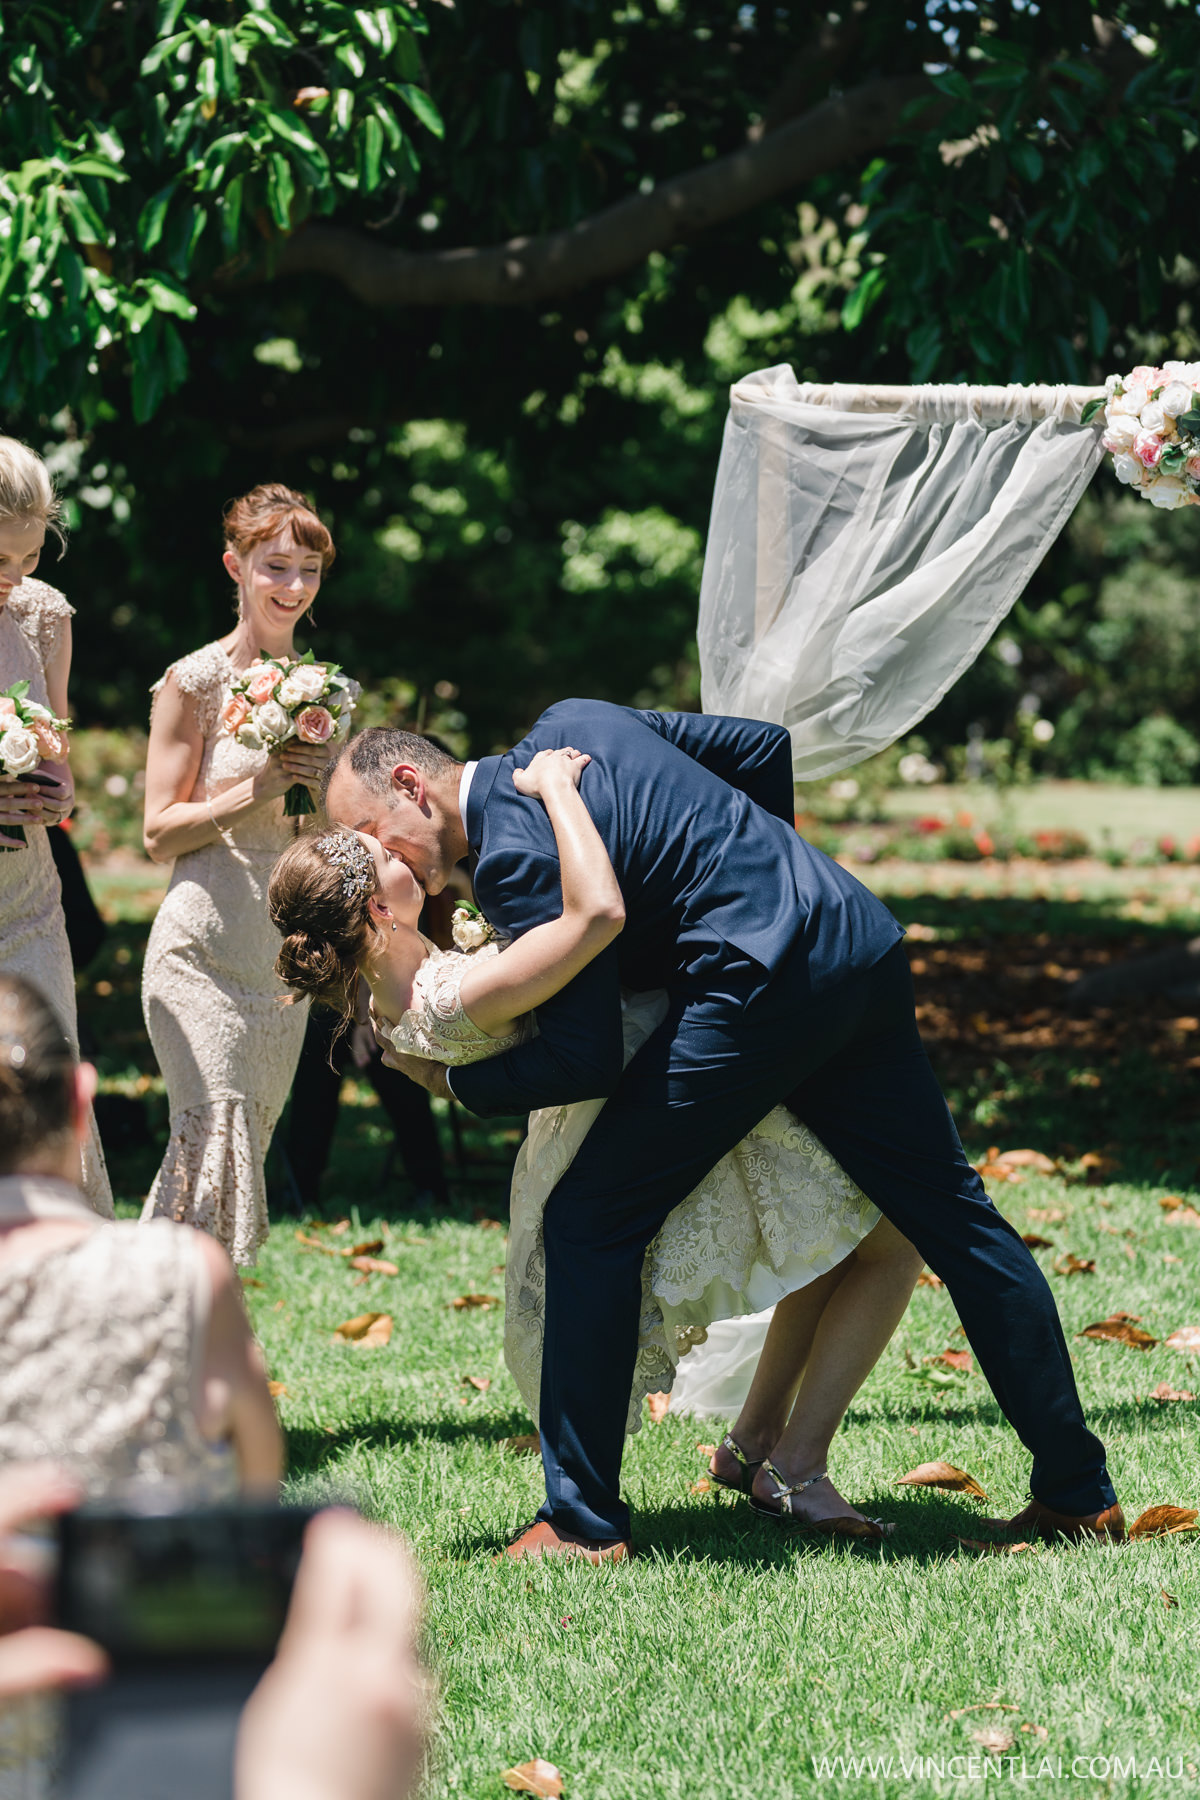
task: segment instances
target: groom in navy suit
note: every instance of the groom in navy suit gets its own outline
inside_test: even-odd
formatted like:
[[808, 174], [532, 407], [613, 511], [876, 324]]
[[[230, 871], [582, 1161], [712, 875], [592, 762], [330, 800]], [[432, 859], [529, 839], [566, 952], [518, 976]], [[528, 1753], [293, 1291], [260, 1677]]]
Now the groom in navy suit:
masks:
[[[517, 792], [511, 776], [541, 749], [573, 745], [591, 755], [579, 789], [615, 866], [627, 909], [624, 933], [538, 1013], [538, 1036], [503, 1055], [451, 1070], [404, 1057], [405, 1072], [484, 1117], [605, 1096], [606, 1104], [545, 1209], [546, 1301], [540, 1415], [547, 1500], [536, 1521], [511, 1546], [509, 1555], [568, 1553], [602, 1561], [627, 1555], [631, 1523], [618, 1489], [625, 1421], [637, 1344], [642, 1256], [667, 1215], [776, 1104], [787, 1103], [944, 1281], [999, 1405], [1033, 1456], [1032, 1503], [1010, 1524], [1024, 1535], [1122, 1535], [1123, 1525], [1100, 1442], [1086, 1428], [1060, 1323], [1048, 1286], [1023, 1241], [994, 1208], [966, 1157], [919, 1038], [900, 925], [865, 887], [795, 833], [789, 735], [761, 721], [641, 711], [579, 699], [552, 706], [509, 754], [460, 765], [424, 740], [386, 729], [367, 730], [348, 744], [327, 776], [326, 805], [336, 821], [375, 834], [434, 893], [465, 854], [485, 917], [514, 937], [562, 911], [555, 839], [543, 806]], [[620, 989], [666, 988], [670, 1002], [664, 1023], [623, 1070]]]

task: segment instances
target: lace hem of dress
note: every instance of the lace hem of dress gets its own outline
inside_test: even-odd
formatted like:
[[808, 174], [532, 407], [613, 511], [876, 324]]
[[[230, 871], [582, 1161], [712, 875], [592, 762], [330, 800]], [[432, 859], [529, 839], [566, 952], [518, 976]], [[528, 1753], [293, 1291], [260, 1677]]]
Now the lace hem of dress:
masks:
[[[631, 1434], [641, 1428], [641, 1402], [648, 1393], [670, 1391], [680, 1357], [705, 1340], [708, 1326], [720, 1319], [754, 1313], [767, 1303], [809, 1282], [842, 1260], [878, 1221], [878, 1211], [813, 1133], [779, 1106], [674, 1209], [644, 1255], [638, 1349], [626, 1429]], [[514, 1169], [512, 1219], [506, 1286], [505, 1359], [533, 1416], [537, 1417], [545, 1309], [544, 1203], [575, 1153], [590, 1120], [576, 1107], [534, 1115]]]
[[265, 1153], [253, 1112], [244, 1100], [229, 1098], [190, 1109], [174, 1116], [168, 1149], [143, 1208], [141, 1219], [166, 1218], [203, 1229], [223, 1244], [237, 1265], [252, 1265], [269, 1232], [263, 1165]]

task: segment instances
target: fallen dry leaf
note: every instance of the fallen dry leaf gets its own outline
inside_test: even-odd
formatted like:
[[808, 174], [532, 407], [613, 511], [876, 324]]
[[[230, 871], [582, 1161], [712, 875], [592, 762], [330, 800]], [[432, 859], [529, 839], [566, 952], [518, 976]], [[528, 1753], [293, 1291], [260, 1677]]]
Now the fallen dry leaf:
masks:
[[265, 1286], [264, 1282], [260, 1279], [252, 1277], [243, 1276], [241, 1279], [243, 1288], [256, 1288], [260, 1289]]
[[1031, 1734], [1043, 1740], [1047, 1739], [1049, 1735], [1048, 1729], [1043, 1726], [1025, 1721], [1020, 1728], [1021, 1732]]
[[1122, 1313], [1116, 1313], [1104, 1320], [1092, 1323], [1076, 1334], [1077, 1337], [1116, 1342], [1144, 1351], [1154, 1346], [1158, 1341], [1153, 1335], [1141, 1329], [1135, 1316]]
[[1030, 1542], [1007, 1543], [1003, 1542], [978, 1540], [955, 1535], [955, 1541], [974, 1552], [993, 1555], [998, 1554], [1011, 1554], [1031, 1550], [1035, 1547]]
[[1200, 1326], [1187, 1325], [1179, 1328], [1165, 1339], [1166, 1346], [1185, 1351], [1200, 1351]]
[[450, 1304], [454, 1310], [483, 1309], [502, 1304], [497, 1297], [485, 1294], [475, 1293], [468, 1293], [455, 1298]]
[[393, 1328], [393, 1317], [385, 1313], [368, 1312], [356, 1316], [335, 1328], [334, 1338], [353, 1343], [361, 1347], [378, 1347], [388, 1344]]
[[971, 1733], [972, 1740], [981, 1746], [985, 1753], [990, 1756], [1002, 1756], [1014, 1747], [1016, 1740], [1015, 1735], [1002, 1725], [992, 1726]]
[[944, 1289], [944, 1280], [927, 1268], [922, 1270], [918, 1278], [917, 1285], [937, 1289]]
[[670, 1406], [670, 1392], [658, 1392], [647, 1395], [647, 1404], [651, 1422], [657, 1424], [666, 1416]]
[[303, 1229], [297, 1228], [295, 1232], [295, 1238], [305, 1249], [314, 1250], [329, 1256], [337, 1257], [342, 1254], [339, 1250], [332, 1248], [306, 1233]]
[[288, 1392], [287, 1386], [282, 1382], [275, 1380], [268, 1380], [268, 1387], [270, 1395], [275, 1398], [280, 1397], [287, 1396]]
[[1062, 1208], [1049, 1208], [1041, 1209], [1029, 1208], [1027, 1216], [1032, 1222], [1047, 1223], [1058, 1223], [1064, 1221], [1068, 1215]]
[[480, 1230], [503, 1230], [503, 1221], [483, 1213], [480, 1209], [476, 1209], [473, 1214], [473, 1222]]
[[361, 1272], [365, 1275], [376, 1274], [395, 1276], [399, 1275], [399, 1267], [394, 1263], [364, 1254], [350, 1257], [349, 1266]]
[[354, 1245], [347, 1251], [342, 1253], [352, 1258], [360, 1256], [371, 1256], [384, 1248], [384, 1238], [375, 1238]]
[[1147, 1508], [1129, 1528], [1128, 1535], [1131, 1540], [1154, 1536], [1180, 1534], [1195, 1529], [1198, 1516], [1198, 1510], [1170, 1505], [1160, 1505]]
[[1097, 1152], [1087, 1152], [1080, 1159], [1081, 1165], [1086, 1173], [1086, 1178], [1089, 1185], [1100, 1185], [1112, 1174], [1122, 1167], [1120, 1160], [1109, 1155]]
[[1165, 1607], [1168, 1609], [1177, 1608], [1179, 1604], [1177, 1598], [1164, 1589], [1160, 1589], [1161, 1597]]
[[924, 1359], [925, 1363], [938, 1367], [943, 1367], [967, 1373], [972, 1372], [974, 1367], [971, 1354], [967, 1351], [949, 1348], [941, 1353]]
[[703, 1494], [712, 1491], [712, 1484], [708, 1479], [702, 1478], [690, 1485], [688, 1491], [693, 1494]]
[[1030, 1168], [1037, 1172], [1050, 1174], [1058, 1172], [1059, 1166], [1057, 1161], [1043, 1153], [1030, 1149], [1018, 1149], [1002, 1152], [995, 1158], [996, 1162], [1007, 1168]]
[[469, 1385], [481, 1393], [486, 1393], [491, 1387], [491, 1378], [467, 1375], [463, 1377], [463, 1385]]
[[1179, 1401], [1190, 1402], [1196, 1398], [1193, 1392], [1182, 1390], [1176, 1390], [1165, 1381], [1159, 1383], [1151, 1393], [1149, 1398], [1164, 1402]]
[[1163, 1263], [1167, 1265], [1177, 1265], [1183, 1262], [1181, 1258], [1172, 1254], [1164, 1253], [1162, 1259]]
[[1026, 1247], [1033, 1249], [1054, 1247], [1053, 1241], [1036, 1233], [1022, 1234], [1022, 1240]]
[[541, 1454], [540, 1436], [536, 1433], [506, 1437], [499, 1440], [500, 1448], [512, 1454]]
[[[328, 1228], [332, 1235], [342, 1235], [350, 1229], [351, 1223], [349, 1218], [343, 1217], [332, 1223]], [[322, 1228], [318, 1226], [313, 1228], [317, 1229]]]
[[1056, 1274], [1068, 1276], [1075, 1274], [1095, 1274], [1096, 1266], [1094, 1259], [1083, 1259], [1070, 1252], [1065, 1252], [1056, 1258], [1052, 1266]]
[[503, 1772], [501, 1778], [505, 1785], [511, 1789], [553, 1799], [562, 1795], [562, 1776], [555, 1766], [541, 1758], [537, 1758]]
[[716, 1453], [717, 1446], [711, 1444], [701, 1443], [697, 1443], [696, 1450], [702, 1457], [710, 1457]]
[[982, 1488], [972, 1475], [944, 1461], [936, 1461], [920, 1465], [897, 1479], [897, 1484], [935, 1487], [947, 1491], [960, 1492], [977, 1499], [986, 1500], [987, 1496]]
[[1161, 1198], [1158, 1203], [1163, 1210], [1169, 1212], [1182, 1207], [1185, 1203], [1181, 1196], [1169, 1195]]
[[1167, 1223], [1174, 1226], [1181, 1226], [1200, 1227], [1200, 1212], [1190, 1206], [1183, 1206], [1168, 1213], [1167, 1218]]

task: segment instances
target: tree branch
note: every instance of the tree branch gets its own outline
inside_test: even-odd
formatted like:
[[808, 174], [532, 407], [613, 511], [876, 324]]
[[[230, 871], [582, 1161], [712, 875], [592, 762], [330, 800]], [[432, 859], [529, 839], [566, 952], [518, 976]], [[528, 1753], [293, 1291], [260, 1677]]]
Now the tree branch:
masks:
[[562, 231], [485, 248], [470, 247], [431, 253], [413, 253], [370, 240], [353, 231], [314, 223], [303, 228], [284, 243], [275, 264], [278, 276], [320, 273], [339, 281], [368, 306], [527, 305], [566, 295], [588, 284], [622, 274], [644, 260], [819, 175], [878, 150], [893, 137], [908, 104], [935, 91], [923, 74], [874, 79], [826, 102], [726, 156], [664, 182], [649, 193], [633, 195]]

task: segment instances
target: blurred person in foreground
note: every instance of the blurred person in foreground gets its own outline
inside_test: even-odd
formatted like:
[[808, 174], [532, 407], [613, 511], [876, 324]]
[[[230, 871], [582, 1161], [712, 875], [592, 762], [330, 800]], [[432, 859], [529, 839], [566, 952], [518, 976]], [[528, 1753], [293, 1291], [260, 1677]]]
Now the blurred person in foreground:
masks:
[[[185, 1505], [230, 1498], [238, 1490], [273, 1498], [282, 1472], [282, 1437], [233, 1266], [221, 1247], [203, 1233], [164, 1220], [148, 1225], [100, 1220], [75, 1183], [95, 1085], [94, 1069], [78, 1062], [57, 1015], [38, 991], [20, 976], [0, 974], [0, 1467], [51, 1461], [90, 1498], [157, 1487]], [[0, 1720], [0, 1800], [32, 1800], [46, 1790], [54, 1736], [52, 1709], [34, 1705]]]
[[[394, 1535], [347, 1512], [329, 1511], [311, 1521], [283, 1635], [273, 1663], [246, 1707], [238, 1740], [235, 1785], [236, 1800], [406, 1800], [414, 1791], [424, 1755], [428, 1688], [416, 1651], [421, 1609], [421, 1582], [402, 1543]], [[42, 1523], [78, 1504], [82, 1493], [71, 1479], [48, 1463], [14, 1468], [0, 1475], [0, 1720], [6, 1706], [50, 1692], [103, 1682], [108, 1670], [104, 1653], [88, 1639], [46, 1626], [47, 1582], [26, 1567], [17, 1535], [21, 1527]]]

